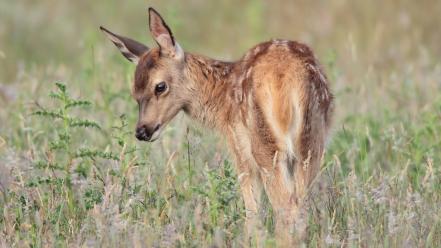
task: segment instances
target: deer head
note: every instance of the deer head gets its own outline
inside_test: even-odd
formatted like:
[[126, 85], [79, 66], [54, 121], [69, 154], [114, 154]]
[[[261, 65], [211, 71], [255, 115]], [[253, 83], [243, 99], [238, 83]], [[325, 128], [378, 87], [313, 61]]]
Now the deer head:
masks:
[[157, 139], [165, 126], [184, 108], [188, 98], [188, 94], [184, 94], [190, 90], [184, 85], [188, 79], [185, 72], [185, 56], [183, 50], [175, 40], [170, 29], [160, 15], [153, 8], [149, 8], [149, 28], [150, 32], [158, 46], [154, 48], [150, 48], [136, 41], [111, 32], [103, 27], [100, 28], [128, 60], [136, 64], [136, 68], [132, 90], [132, 94], [139, 106], [139, 116], [136, 128], [136, 138], [143, 141], [153, 141]]

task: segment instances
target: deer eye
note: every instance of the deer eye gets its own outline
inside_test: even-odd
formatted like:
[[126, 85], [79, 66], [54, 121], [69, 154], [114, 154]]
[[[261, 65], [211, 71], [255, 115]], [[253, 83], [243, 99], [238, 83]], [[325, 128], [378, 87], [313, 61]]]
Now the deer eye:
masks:
[[155, 94], [158, 95], [164, 92], [167, 88], [167, 86], [165, 82], [162, 82], [158, 83], [155, 87]]

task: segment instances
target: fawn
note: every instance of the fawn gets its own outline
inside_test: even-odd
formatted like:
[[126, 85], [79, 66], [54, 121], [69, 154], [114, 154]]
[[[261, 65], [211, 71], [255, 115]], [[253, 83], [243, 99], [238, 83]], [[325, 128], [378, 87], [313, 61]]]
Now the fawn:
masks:
[[117, 47], [126, 58], [136, 64], [132, 94], [139, 106], [139, 118], [136, 129], [136, 138], [145, 141], [155, 141], [166, 125], [182, 110], [192, 118], [225, 134], [230, 150], [234, 155], [239, 182], [246, 210], [246, 226], [249, 235], [256, 231], [261, 224], [259, 218], [261, 191], [265, 191], [274, 210], [276, 222], [275, 236], [289, 244], [291, 239], [299, 209], [312, 181], [318, 173], [325, 146], [325, 140], [329, 131], [333, 106], [332, 102], [333, 98], [328, 87], [327, 78], [309, 47], [298, 42], [286, 40], [273, 40], [259, 44], [250, 50], [237, 62], [225, 62], [185, 52], [176, 41], [170, 29], [156, 10], [149, 8], [149, 29], [158, 46], [150, 48], [131, 39], [115, 34], [104, 28], [99, 27]]

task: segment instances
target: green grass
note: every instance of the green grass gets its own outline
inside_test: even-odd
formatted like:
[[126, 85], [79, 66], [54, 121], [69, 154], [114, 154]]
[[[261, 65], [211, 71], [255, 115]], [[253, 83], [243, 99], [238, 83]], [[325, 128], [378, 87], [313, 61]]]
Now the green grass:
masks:
[[[244, 245], [244, 208], [236, 179], [234, 165], [221, 136], [204, 129], [181, 115], [165, 130], [162, 138], [154, 143], [140, 143], [135, 140], [133, 132], [137, 116], [137, 106], [129, 94], [134, 69], [98, 30], [99, 24], [153, 45], [147, 33], [146, 4], [142, 1], [75, 1], [25, 1], [0, 1], [0, 213], [0, 246], [11, 247], [82, 246], [127, 247], [240, 247]], [[379, 1], [334, 2], [312, 1], [242, 1], [153, 1], [150, 5], [157, 7], [167, 20], [184, 49], [224, 59], [239, 58], [247, 48], [263, 40], [278, 37], [304, 41], [311, 45], [327, 71], [336, 100], [334, 125], [319, 179], [328, 186], [314, 198], [308, 213], [308, 239], [305, 244], [310, 247], [441, 247], [441, 65], [439, 61], [441, 34], [438, 30], [440, 2], [426, 0], [418, 3], [408, 0], [391, 3]], [[266, 247], [274, 247], [274, 222], [267, 202], [264, 215], [267, 232], [264, 237]]]

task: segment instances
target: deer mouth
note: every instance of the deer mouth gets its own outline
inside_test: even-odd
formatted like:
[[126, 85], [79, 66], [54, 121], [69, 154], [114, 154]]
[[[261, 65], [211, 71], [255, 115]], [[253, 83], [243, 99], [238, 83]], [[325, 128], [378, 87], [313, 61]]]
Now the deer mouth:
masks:
[[160, 138], [162, 131], [162, 127], [159, 127], [158, 129], [154, 131], [154, 132], [148, 140], [145, 141], [149, 142], [153, 142]]
[[159, 138], [162, 130], [162, 126], [159, 124], [157, 124], [153, 130], [149, 131], [149, 130], [146, 125], [140, 126], [142, 127], [137, 128], [135, 135], [136, 138], [140, 141], [152, 142]]

